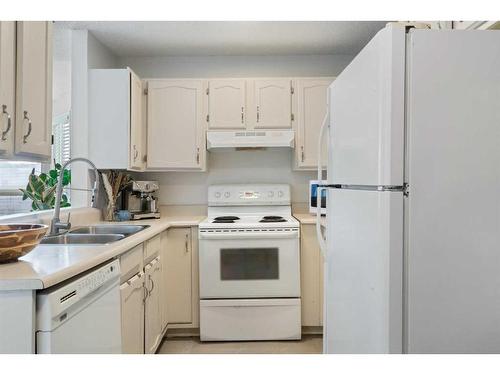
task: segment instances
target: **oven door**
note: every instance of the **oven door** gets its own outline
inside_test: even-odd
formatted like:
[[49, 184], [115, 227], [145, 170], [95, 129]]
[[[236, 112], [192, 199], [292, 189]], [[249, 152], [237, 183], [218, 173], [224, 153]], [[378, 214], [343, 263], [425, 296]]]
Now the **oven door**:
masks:
[[298, 228], [281, 232], [215, 233], [204, 233], [200, 231], [199, 254], [200, 298], [204, 299], [217, 298], [255, 298], [278, 297], [300, 297], [300, 272], [299, 241]]

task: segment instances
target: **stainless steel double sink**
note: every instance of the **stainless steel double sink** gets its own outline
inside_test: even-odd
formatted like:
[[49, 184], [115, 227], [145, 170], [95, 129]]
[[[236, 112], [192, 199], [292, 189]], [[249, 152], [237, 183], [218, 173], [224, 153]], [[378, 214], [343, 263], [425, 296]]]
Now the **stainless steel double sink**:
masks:
[[118, 241], [141, 231], [149, 227], [149, 225], [109, 224], [103, 224], [101, 225], [86, 226], [76, 227], [61, 235], [51, 236], [43, 238], [40, 244], [61, 245], [91, 245], [89, 244], [102, 245]]

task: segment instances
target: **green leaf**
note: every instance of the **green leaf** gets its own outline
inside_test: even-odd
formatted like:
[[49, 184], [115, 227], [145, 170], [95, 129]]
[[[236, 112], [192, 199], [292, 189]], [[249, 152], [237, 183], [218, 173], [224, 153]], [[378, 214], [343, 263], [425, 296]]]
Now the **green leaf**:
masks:
[[58, 175], [58, 171], [56, 170], [50, 170], [49, 173], [50, 177], [53, 179], [57, 180]]

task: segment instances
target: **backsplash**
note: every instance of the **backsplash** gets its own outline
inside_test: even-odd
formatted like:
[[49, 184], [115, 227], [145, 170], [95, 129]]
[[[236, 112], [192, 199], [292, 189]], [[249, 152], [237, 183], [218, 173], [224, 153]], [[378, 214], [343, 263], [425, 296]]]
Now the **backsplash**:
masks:
[[159, 201], [160, 205], [207, 205], [207, 187], [212, 184], [249, 183], [282, 183], [291, 184], [292, 202], [297, 203], [306, 203], [308, 198], [308, 184], [310, 180], [315, 178], [315, 171], [292, 171], [293, 155], [293, 149], [266, 149], [264, 150], [246, 150], [242, 151], [228, 150], [213, 151], [208, 153], [208, 159], [207, 172], [149, 172], [135, 175], [135, 179], [147, 179], [160, 181]]

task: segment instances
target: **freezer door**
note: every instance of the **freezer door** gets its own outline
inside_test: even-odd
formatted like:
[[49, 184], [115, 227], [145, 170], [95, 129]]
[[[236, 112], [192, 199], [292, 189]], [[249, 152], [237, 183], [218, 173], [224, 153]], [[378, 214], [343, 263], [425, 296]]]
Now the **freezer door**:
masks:
[[337, 78], [330, 87], [330, 116], [328, 182], [332, 184], [373, 185], [394, 185], [401, 186], [403, 182], [404, 128], [405, 41], [405, 29], [399, 26], [387, 26], [376, 35]]
[[500, 116], [500, 31], [418, 31], [410, 31], [409, 65], [408, 126], [409, 137], [408, 180], [410, 185], [407, 247], [408, 265], [408, 301], [407, 350], [412, 353], [500, 353]]
[[402, 192], [385, 192], [338, 189], [328, 189], [328, 237], [327, 264], [325, 268], [325, 305], [326, 318], [324, 346], [325, 353], [402, 353], [402, 306], [403, 196]]

